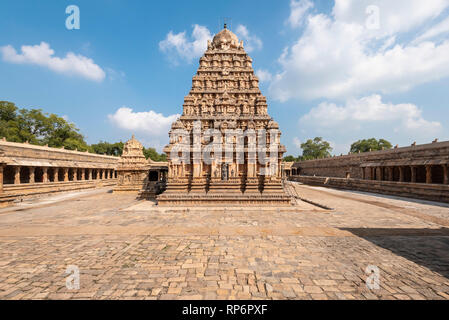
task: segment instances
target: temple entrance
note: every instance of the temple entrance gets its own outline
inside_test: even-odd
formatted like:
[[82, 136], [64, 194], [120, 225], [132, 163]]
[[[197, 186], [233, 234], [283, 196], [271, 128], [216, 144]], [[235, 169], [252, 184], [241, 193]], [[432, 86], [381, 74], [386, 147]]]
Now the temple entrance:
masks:
[[156, 182], [158, 181], [158, 171], [150, 171], [149, 174], [149, 181]]

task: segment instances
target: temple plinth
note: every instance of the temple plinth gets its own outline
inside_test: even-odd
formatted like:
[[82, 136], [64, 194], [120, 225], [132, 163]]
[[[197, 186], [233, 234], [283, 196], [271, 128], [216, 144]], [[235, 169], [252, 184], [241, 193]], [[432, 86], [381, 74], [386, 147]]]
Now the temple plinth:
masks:
[[168, 157], [169, 172], [166, 191], [158, 197], [158, 204], [163, 206], [206, 205], [214, 206], [227, 205], [263, 205], [286, 206], [290, 205], [291, 199], [283, 191], [281, 164], [283, 155], [287, 150], [280, 143], [279, 125], [267, 114], [267, 100], [262, 94], [259, 88], [259, 81], [252, 67], [252, 60], [245, 51], [243, 44], [227, 27], [214, 37], [213, 41], [208, 41], [208, 49], [200, 60], [199, 68], [192, 81], [192, 88], [189, 94], [185, 97], [182, 116], [173, 124], [169, 133], [171, 143], [163, 149]]

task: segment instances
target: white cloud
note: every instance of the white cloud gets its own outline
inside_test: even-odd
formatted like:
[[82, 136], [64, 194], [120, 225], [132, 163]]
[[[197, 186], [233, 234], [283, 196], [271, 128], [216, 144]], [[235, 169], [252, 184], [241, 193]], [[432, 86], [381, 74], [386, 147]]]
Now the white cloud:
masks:
[[351, 143], [360, 139], [374, 137], [390, 139], [394, 144], [398, 143], [404, 145], [411, 143], [414, 140], [423, 142], [429, 142], [444, 132], [441, 123], [424, 119], [422, 112], [415, 104], [401, 104], [383, 103], [381, 95], [372, 95], [359, 99], [349, 99], [344, 106], [325, 102], [312, 109], [299, 120], [299, 126], [312, 136], [318, 136], [331, 137], [336, 145], [340, 144]]
[[290, 4], [291, 12], [289, 18], [287, 22], [289, 23], [292, 28], [295, 28], [300, 26], [303, 24], [305, 15], [306, 15], [307, 11], [308, 11], [315, 6], [314, 5], [311, 1], [307, 0], [291, 0]]
[[449, 17], [447, 18], [431, 28], [414, 40], [414, 43], [417, 43], [426, 40], [434, 38], [443, 34], [449, 32]]
[[207, 41], [212, 39], [212, 35], [207, 27], [194, 24], [191, 40], [188, 39], [185, 31], [177, 34], [174, 34], [171, 30], [167, 35], [166, 39], [160, 42], [159, 45], [160, 50], [168, 55], [168, 57], [174, 64], [178, 64], [180, 60], [184, 60], [191, 64], [194, 59], [201, 57], [207, 48]]
[[242, 25], [238, 25], [237, 29], [236, 30], [236, 34], [239, 38], [240, 40], [244, 40], [244, 45], [247, 52], [251, 52], [253, 51], [262, 49], [263, 45], [263, 43], [257, 36], [251, 35], [246, 26]]
[[161, 136], [168, 135], [171, 124], [181, 115], [172, 115], [165, 117], [162, 113], [157, 113], [151, 110], [146, 112], [134, 112], [132, 108], [122, 107], [113, 114], [108, 116], [109, 120], [120, 129], [135, 132], [140, 132], [152, 136]]
[[449, 5], [448, 0], [393, 0], [336, 0], [333, 10], [333, 15], [336, 21], [347, 24], [355, 24], [365, 26], [369, 17], [372, 17], [373, 13], [367, 11], [367, 7], [374, 6], [378, 8], [379, 18], [379, 29], [368, 30], [368, 35], [379, 37], [387, 36], [401, 32], [407, 32], [423, 24], [423, 23], [440, 15]]
[[272, 75], [269, 71], [262, 69], [258, 69], [256, 72], [256, 76], [258, 77], [261, 82], [270, 82], [272, 79]]
[[[413, 87], [449, 76], [449, 39], [438, 44], [428, 41], [417, 44], [412, 42], [399, 43], [397, 39], [404, 39], [404, 33], [432, 20], [449, 6], [449, 2], [444, 0], [433, 0], [424, 2], [419, 0], [373, 1], [337, 0], [331, 17], [324, 14], [308, 15], [305, 30], [296, 43], [286, 48], [279, 59], [281, 69], [273, 78], [270, 88], [271, 95], [277, 100], [284, 101], [291, 99], [342, 98], [364, 95], [374, 92], [389, 93], [405, 91]], [[380, 30], [367, 30], [366, 25], [366, 4], [378, 4], [380, 11]]]
[[100, 82], [104, 80], [106, 74], [99, 66], [95, 64], [93, 60], [84, 56], [75, 54], [71, 52], [67, 53], [66, 57], [62, 58], [54, 56], [54, 51], [47, 42], [41, 42], [41, 45], [29, 46], [22, 46], [21, 49], [22, 53], [18, 53], [11, 45], [0, 47], [0, 51], [3, 56], [3, 60], [7, 62], [19, 64], [33, 64], [49, 68], [51, 70], [62, 74], [75, 75], [83, 77], [91, 80]]

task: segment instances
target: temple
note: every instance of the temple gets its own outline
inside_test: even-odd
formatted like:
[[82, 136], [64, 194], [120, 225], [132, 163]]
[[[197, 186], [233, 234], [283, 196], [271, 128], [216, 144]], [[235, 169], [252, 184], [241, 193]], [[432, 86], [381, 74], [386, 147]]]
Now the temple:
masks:
[[163, 162], [156, 162], [150, 159], [146, 159], [143, 153], [143, 146], [133, 135], [131, 139], [126, 142], [123, 149], [123, 153], [118, 163], [117, 170], [117, 184], [114, 188], [113, 193], [127, 193], [136, 194], [141, 199], [152, 200], [165, 189], [165, 184], [167, 173], [167, 163]]
[[191, 92], [185, 97], [182, 116], [173, 124], [169, 133], [170, 143], [164, 150], [168, 157], [168, 179], [166, 192], [158, 197], [158, 205], [167, 205], [273, 205], [277, 206], [290, 205], [290, 197], [285, 194], [283, 189], [281, 164], [283, 155], [287, 149], [280, 143], [279, 125], [268, 115], [266, 98], [260, 93], [259, 82], [252, 67], [252, 60], [244, 50], [243, 42], [225, 26], [208, 44], [207, 50], [201, 59], [199, 69], [193, 79]]

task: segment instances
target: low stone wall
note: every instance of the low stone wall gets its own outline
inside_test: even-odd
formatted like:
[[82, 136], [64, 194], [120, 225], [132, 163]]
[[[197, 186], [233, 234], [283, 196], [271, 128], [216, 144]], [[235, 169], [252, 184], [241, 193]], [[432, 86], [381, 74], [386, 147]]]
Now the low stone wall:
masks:
[[350, 190], [369, 192], [390, 195], [442, 202], [449, 203], [449, 185], [434, 184], [412, 183], [366, 180], [325, 177], [299, 176], [289, 177], [289, 180], [303, 183], [308, 185]]
[[106, 180], [99, 180], [77, 181], [49, 183], [19, 184], [21, 185], [4, 185], [2, 194], [0, 194], [0, 207], [4, 207], [10, 205], [14, 202], [29, 198], [61, 192], [66, 192], [84, 190], [113, 186], [117, 185], [117, 179], [110, 179]]

